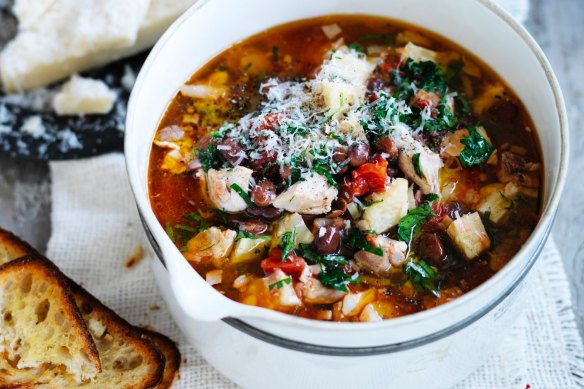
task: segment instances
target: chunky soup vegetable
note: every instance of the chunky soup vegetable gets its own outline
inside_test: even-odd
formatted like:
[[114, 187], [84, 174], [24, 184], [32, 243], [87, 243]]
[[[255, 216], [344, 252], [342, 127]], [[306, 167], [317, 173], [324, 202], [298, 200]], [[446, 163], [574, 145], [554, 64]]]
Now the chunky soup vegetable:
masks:
[[332, 16], [283, 25], [252, 37], [220, 53], [183, 85], [167, 109], [155, 137], [150, 164], [150, 198], [157, 217], [186, 259], [217, 291], [234, 300], [314, 319], [342, 321], [375, 321], [409, 314], [447, 302], [478, 286], [508, 262], [526, 240], [538, 221], [542, 169], [535, 133], [525, 109], [501, 79], [470, 54], [451, 43], [429, 33], [388, 20], [362, 16]]

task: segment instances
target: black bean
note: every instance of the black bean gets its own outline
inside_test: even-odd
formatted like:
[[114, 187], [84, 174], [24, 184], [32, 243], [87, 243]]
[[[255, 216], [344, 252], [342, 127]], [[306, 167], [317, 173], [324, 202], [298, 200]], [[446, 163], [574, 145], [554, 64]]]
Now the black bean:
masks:
[[323, 255], [336, 253], [340, 249], [341, 237], [340, 230], [332, 225], [328, 225], [319, 228], [316, 234], [314, 243], [317, 253]]
[[234, 165], [241, 157], [242, 148], [238, 141], [232, 138], [226, 138], [217, 142], [217, 150], [222, 159], [229, 164]]
[[236, 221], [240, 229], [254, 235], [258, 235], [262, 234], [267, 231], [268, 227], [267, 223], [260, 220], [248, 220], [244, 221]]
[[254, 203], [259, 207], [266, 207], [270, 205], [276, 196], [276, 187], [270, 180], [265, 180], [260, 182], [252, 189], [251, 194], [251, 198]]
[[260, 217], [269, 221], [272, 221], [277, 219], [283, 214], [283, 210], [279, 208], [276, 208], [270, 205], [271, 206], [261, 208], [254, 206], [246, 208], [246, 213], [251, 216], [256, 217]]
[[437, 233], [424, 232], [420, 235], [419, 239], [418, 254], [421, 258], [426, 260], [430, 262], [435, 265], [439, 265], [443, 262], [446, 257], [446, 250], [442, 241]]
[[368, 144], [363, 141], [357, 141], [349, 146], [348, 152], [348, 156], [350, 159], [350, 164], [354, 167], [358, 167], [366, 163], [369, 157], [370, 148]]

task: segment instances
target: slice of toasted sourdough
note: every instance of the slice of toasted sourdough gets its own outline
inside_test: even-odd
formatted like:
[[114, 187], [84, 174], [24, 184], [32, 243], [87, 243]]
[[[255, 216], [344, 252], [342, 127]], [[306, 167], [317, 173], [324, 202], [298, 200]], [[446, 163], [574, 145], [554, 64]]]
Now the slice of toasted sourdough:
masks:
[[0, 228], [0, 265], [15, 259], [22, 257], [26, 255], [32, 255], [37, 253], [29, 244], [23, 241], [19, 238], [10, 232]]
[[[133, 327], [73, 281], [62, 275], [67, 282], [74, 300], [79, 309], [97, 348], [101, 361], [102, 370], [94, 380], [85, 382], [79, 385], [72, 376], [62, 369], [47, 369], [40, 374], [28, 375], [27, 384], [11, 386], [3, 384], [2, 377], [4, 373], [0, 366], [0, 389], [33, 387], [50, 389], [79, 387], [90, 388], [143, 389], [157, 388], [157, 384], [162, 380], [165, 365], [162, 347], [160, 353], [151, 340], [155, 337], [146, 335], [143, 330]], [[39, 255], [32, 247], [9, 232], [0, 229], [0, 263], [11, 261], [23, 255], [32, 254]], [[3, 327], [0, 323], [0, 336]], [[2, 360], [0, 353], [0, 365]]]
[[175, 343], [169, 338], [161, 334], [154, 331], [144, 329], [144, 334], [149, 338], [160, 353], [164, 356], [165, 364], [164, 372], [162, 378], [162, 379], [156, 387], [156, 389], [169, 389], [179, 377], [179, 369], [181, 361], [181, 355]]
[[[164, 369], [164, 356], [158, 352], [151, 340], [138, 329], [132, 326], [71, 280], [70, 285], [76, 302], [95, 342], [101, 359], [102, 371], [95, 379], [80, 386], [85, 389], [94, 388], [139, 389], [148, 389], [155, 388], [162, 378]], [[69, 375], [46, 375], [44, 384], [46, 388], [70, 388], [77, 387]]]
[[40, 377], [50, 370], [66, 371], [75, 384], [96, 377], [101, 369], [100, 359], [94, 342], [80, 314], [66, 279], [54, 264], [40, 256], [29, 255], [0, 266], [0, 356], [0, 385], [17, 386]]

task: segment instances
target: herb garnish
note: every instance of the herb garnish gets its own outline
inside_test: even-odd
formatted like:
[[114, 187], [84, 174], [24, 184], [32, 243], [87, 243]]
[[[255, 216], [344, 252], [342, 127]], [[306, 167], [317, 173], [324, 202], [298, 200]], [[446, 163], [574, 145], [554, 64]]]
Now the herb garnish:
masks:
[[296, 235], [296, 227], [295, 227], [290, 231], [289, 231], [283, 234], [281, 238], [282, 256], [282, 261], [286, 261], [287, 258], [290, 253], [293, 249], [295, 243]]
[[211, 169], [218, 169], [221, 165], [220, 159], [217, 153], [217, 147], [213, 144], [209, 144], [206, 149], [198, 149], [197, 154], [202, 166], [203, 170], [207, 171]]
[[347, 284], [352, 283], [357, 284], [361, 281], [358, 273], [351, 274], [347, 274], [342, 267], [348, 263], [348, 261], [344, 256], [335, 254], [320, 255], [313, 250], [309, 244], [300, 244], [297, 250], [299, 255], [303, 257], [309, 264], [313, 265], [317, 264], [321, 266], [321, 271], [317, 277], [323, 286], [336, 289], [348, 293]]
[[353, 50], [359, 53], [365, 53], [365, 49], [362, 45], [357, 42], [353, 42], [348, 46], [349, 50]]
[[407, 278], [418, 292], [422, 292], [427, 291], [431, 293], [436, 297], [440, 297], [440, 293], [437, 288], [435, 283], [440, 279], [436, 269], [430, 266], [424, 260], [420, 260], [416, 263], [411, 258], [404, 268], [404, 272]]
[[372, 231], [362, 231], [358, 229], [351, 228], [347, 236], [346, 241], [349, 246], [355, 250], [363, 250], [379, 256], [383, 256], [383, 249], [378, 247], [373, 247], [366, 238], [365, 235], [372, 235], [376, 234]]
[[435, 193], [429, 193], [426, 197], [426, 201], [432, 203], [440, 199], [440, 195], [439, 195]]
[[416, 173], [420, 178], [423, 178], [424, 176], [420, 166], [420, 153], [415, 153], [412, 158], [412, 162]]
[[492, 144], [487, 141], [476, 129], [475, 127], [471, 127], [467, 130], [469, 131], [469, 136], [461, 140], [461, 143], [466, 146], [462, 151], [459, 156], [460, 161], [462, 166], [466, 168], [486, 162], [494, 151], [495, 150]]
[[290, 277], [279, 280], [273, 283], [268, 286], [269, 291], [271, 291], [275, 288], [281, 289], [285, 284], [289, 285], [291, 283], [291, 279]]
[[423, 224], [431, 217], [435, 216], [435, 213], [428, 203], [425, 203], [420, 206], [409, 211], [406, 216], [401, 219], [398, 225], [398, 230], [397, 232], [399, 240], [406, 242], [411, 242], [419, 233]]
[[229, 186], [243, 199], [248, 206], [252, 206], [254, 205], [250, 197], [238, 184], [234, 183]]
[[165, 229], [167, 234], [173, 243], [175, 242], [175, 239], [174, 232], [169, 222], [168, 221], [165, 225]]

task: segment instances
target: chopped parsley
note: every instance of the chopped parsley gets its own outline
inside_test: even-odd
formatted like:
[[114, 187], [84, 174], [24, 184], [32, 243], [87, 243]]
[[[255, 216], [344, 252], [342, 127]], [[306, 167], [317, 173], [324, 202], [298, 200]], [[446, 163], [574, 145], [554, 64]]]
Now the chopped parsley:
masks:
[[410, 242], [418, 235], [423, 224], [431, 217], [435, 216], [434, 211], [428, 203], [425, 203], [420, 206], [409, 211], [406, 216], [401, 219], [399, 223], [397, 232], [399, 240], [406, 242]]
[[432, 267], [422, 260], [420, 260], [416, 263], [411, 258], [404, 268], [404, 272], [407, 278], [418, 292], [431, 292], [435, 297], [440, 297], [440, 293], [436, 285], [440, 278], [436, 269]]
[[329, 167], [325, 165], [320, 162], [317, 162], [314, 166], [314, 171], [318, 174], [322, 175], [326, 178], [328, 183], [338, 188], [338, 184], [334, 178]]
[[486, 162], [494, 151], [494, 147], [477, 131], [475, 127], [471, 127], [467, 130], [469, 131], [469, 136], [461, 140], [461, 142], [465, 147], [460, 154], [459, 158], [462, 166], [466, 168]]
[[362, 45], [357, 42], [353, 42], [347, 47], [351, 50], [355, 51], [359, 53], [365, 53], [365, 49]]
[[167, 222], [165, 225], [165, 229], [167, 234], [173, 243], [175, 242], [174, 230], [173, 229], [170, 224], [170, 223]]
[[431, 193], [426, 196], [426, 201], [432, 203], [439, 200], [441, 196], [435, 193]]
[[234, 183], [229, 186], [243, 199], [248, 206], [252, 206], [254, 205], [250, 197], [238, 184]]
[[222, 163], [217, 153], [216, 145], [210, 143], [206, 149], [198, 149], [197, 154], [202, 166], [203, 170], [207, 171], [211, 169], [216, 169], [220, 167]]
[[412, 158], [412, 162], [416, 173], [420, 178], [423, 178], [424, 176], [420, 166], [420, 153], [415, 153]]
[[335, 254], [321, 255], [317, 253], [307, 244], [301, 244], [297, 250], [298, 254], [304, 258], [309, 264], [313, 265], [317, 264], [321, 266], [321, 271], [317, 277], [323, 286], [336, 289], [348, 293], [347, 284], [352, 283], [357, 284], [361, 281], [358, 273], [351, 274], [347, 274], [342, 267], [348, 263], [348, 261], [344, 256]]
[[319, 281], [326, 287], [333, 288], [340, 291], [348, 292], [347, 285], [351, 283], [354, 284], [360, 284], [360, 277], [359, 273], [347, 274], [341, 267], [335, 267], [330, 269], [324, 269], [318, 276]]
[[291, 280], [292, 281], [290, 277], [279, 280], [273, 283], [268, 286], [269, 291], [271, 291], [275, 288], [280, 289], [286, 284], [287, 285], [291, 284]]
[[365, 235], [371, 235], [376, 234], [372, 231], [362, 231], [358, 229], [351, 228], [346, 238], [346, 242], [349, 246], [355, 250], [363, 250], [379, 256], [383, 256], [383, 249], [378, 247], [373, 247], [366, 238]]
[[288, 256], [293, 250], [295, 242], [296, 236], [296, 229], [295, 226], [292, 230], [287, 232], [282, 235], [281, 239], [282, 257], [282, 261], [285, 261]]

